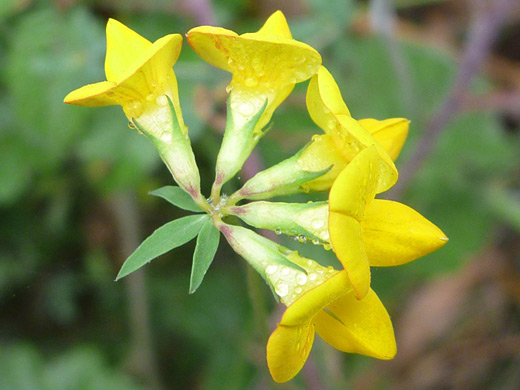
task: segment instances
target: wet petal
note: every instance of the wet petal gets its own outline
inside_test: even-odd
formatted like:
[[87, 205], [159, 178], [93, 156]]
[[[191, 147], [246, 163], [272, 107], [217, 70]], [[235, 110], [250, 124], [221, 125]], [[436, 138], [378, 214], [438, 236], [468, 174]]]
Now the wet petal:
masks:
[[118, 21], [110, 18], [106, 26], [107, 44], [107, 52], [105, 60], [105, 73], [108, 81], [119, 82], [120, 76], [140, 58], [145, 50], [153, 44], [123, 24]]
[[314, 319], [317, 333], [328, 343], [338, 350], [345, 352], [362, 354], [381, 359], [392, 359], [396, 353], [396, 344], [391, 320], [385, 308], [373, 290], [370, 290], [363, 300], [357, 300], [353, 294], [347, 294], [326, 308], [331, 312], [321, 311]]
[[404, 118], [393, 118], [380, 121], [373, 119], [362, 119], [358, 121], [365, 129], [369, 131], [389, 155], [391, 159], [395, 161], [401, 150], [408, 134], [409, 126], [410, 121]]
[[355, 218], [341, 213], [334, 212], [330, 212], [329, 217], [329, 228], [330, 242], [338, 259], [342, 264], [355, 291], [355, 294], [358, 299], [363, 299], [369, 290], [370, 284], [370, 269], [362, 238], [361, 224]]
[[317, 74], [313, 76], [309, 84], [306, 97], [307, 107], [310, 115], [314, 122], [326, 132], [335, 127], [335, 116], [340, 115], [346, 115], [350, 116], [350, 113], [342, 98], [340, 90], [332, 76], [326, 68], [321, 66]]
[[361, 224], [363, 233], [362, 234], [368, 259], [371, 266], [393, 266], [403, 264], [425, 255], [441, 247], [449, 240], [442, 231], [416, 211], [405, 205], [397, 202], [376, 199], [366, 209], [364, 218]]
[[286, 382], [293, 378], [301, 369], [305, 363], [311, 350], [314, 338], [314, 325], [309, 322], [296, 326], [290, 326], [278, 325], [276, 329], [271, 335], [267, 344], [267, 361], [270, 372], [274, 380], [279, 383]]

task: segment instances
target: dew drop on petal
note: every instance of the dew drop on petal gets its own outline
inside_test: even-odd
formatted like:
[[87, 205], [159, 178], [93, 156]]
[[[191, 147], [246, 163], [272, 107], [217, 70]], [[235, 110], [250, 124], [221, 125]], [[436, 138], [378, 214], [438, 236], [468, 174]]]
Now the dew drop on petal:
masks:
[[156, 101], [158, 105], [164, 106], [168, 105], [168, 99], [165, 95], [161, 95], [157, 97]]
[[267, 265], [266, 272], [267, 274], [271, 275], [275, 274], [278, 269], [278, 266], [274, 265], [269, 265], [268, 267]]
[[287, 276], [290, 272], [290, 271], [289, 267], [282, 267], [280, 274], [283, 276]]
[[258, 81], [257, 79], [252, 77], [247, 77], [244, 82], [245, 86], [251, 88], [255, 87], [258, 83]]
[[152, 101], [155, 99], [155, 95], [153, 93], [149, 93], [151, 94], [147, 95], [146, 99], [151, 102]]
[[233, 86], [229, 85], [225, 87], [225, 89], [227, 93], [229, 93], [233, 90]]
[[319, 239], [316, 239], [316, 238], [312, 240], [312, 244], [317, 245], [321, 244], [320, 243]]
[[297, 275], [296, 280], [299, 285], [305, 285], [307, 283], [307, 279], [308, 279], [306, 275], [302, 273], [301, 273]]
[[238, 109], [241, 114], [245, 116], [248, 116], [254, 113], [254, 109], [253, 105], [247, 102], [244, 102], [239, 105]]
[[317, 219], [312, 222], [312, 228], [315, 229], [320, 229], [324, 226], [325, 222], [321, 219]]
[[275, 287], [275, 291], [280, 297], [284, 297], [288, 294], [289, 290], [289, 288], [287, 284], [283, 282], [279, 282]]

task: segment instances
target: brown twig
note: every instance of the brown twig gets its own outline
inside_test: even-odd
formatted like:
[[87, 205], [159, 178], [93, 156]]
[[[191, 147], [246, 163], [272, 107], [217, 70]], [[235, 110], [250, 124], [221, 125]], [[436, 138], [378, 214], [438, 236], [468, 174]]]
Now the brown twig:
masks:
[[437, 113], [433, 116], [422, 137], [416, 146], [411, 156], [403, 165], [400, 170], [400, 179], [394, 187], [388, 193], [388, 197], [392, 199], [398, 199], [402, 197], [413, 179], [431, 153], [440, 135], [452, 118], [459, 112], [463, 105], [464, 98], [471, 84], [489, 53], [493, 42], [497, 35], [501, 26], [515, 0], [496, 0], [490, 4], [489, 8], [478, 17], [473, 24], [469, 39], [459, 67], [457, 76], [451, 91], [445, 99]]
[[[152, 334], [149, 321], [149, 306], [143, 270], [141, 269], [125, 277], [123, 281], [126, 287], [129, 315], [129, 325], [131, 334], [132, 348], [128, 361], [131, 370], [136, 373], [149, 389], [158, 390], [163, 388], [158, 374], [152, 339]], [[125, 258], [129, 256], [140, 243], [140, 220], [137, 207], [133, 198], [124, 193], [110, 197], [109, 202], [120, 237], [120, 245]]]

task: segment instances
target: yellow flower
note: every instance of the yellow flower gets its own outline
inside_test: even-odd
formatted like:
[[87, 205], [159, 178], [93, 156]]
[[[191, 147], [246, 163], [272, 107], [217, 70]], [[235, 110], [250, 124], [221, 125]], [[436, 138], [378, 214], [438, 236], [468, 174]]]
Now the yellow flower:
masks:
[[230, 93], [230, 105], [233, 110], [235, 127], [239, 128], [260, 110], [267, 99], [267, 106], [255, 129], [257, 133], [267, 124], [276, 108], [290, 93], [296, 83], [304, 81], [316, 73], [321, 63], [321, 57], [318, 52], [309, 46], [293, 39], [285, 18], [281, 11], [276, 11], [268, 19], [258, 32], [239, 35], [232, 31], [220, 27], [202, 26], [194, 28], [187, 33], [187, 40], [202, 59], [215, 66], [232, 73], [232, 79], [228, 89]]
[[332, 166], [331, 170], [326, 174], [303, 185], [307, 190], [328, 190], [335, 179], [350, 161], [362, 150], [373, 145], [380, 155], [381, 173], [377, 187], [378, 193], [388, 189], [397, 181], [398, 174], [393, 161], [398, 156], [408, 132], [408, 120], [401, 118], [395, 118], [382, 121], [371, 119], [366, 119], [358, 121], [352, 118], [348, 109], [342, 98], [340, 91], [332, 76], [323, 65], [317, 74], [312, 78], [308, 88], [307, 97], [307, 105], [310, 116], [319, 127], [324, 130], [325, 134], [313, 136], [313, 141], [303, 152], [298, 161], [303, 170], [320, 171]]
[[[285, 382], [293, 378], [302, 368], [310, 352], [316, 332], [328, 343], [340, 351], [366, 355], [381, 359], [390, 359], [395, 356], [396, 346], [393, 328], [388, 313], [375, 293], [371, 290], [362, 301], [356, 299], [345, 271], [337, 271], [325, 268], [310, 260], [302, 258], [293, 252], [288, 258], [306, 270], [308, 274], [290, 269], [291, 274], [283, 268], [272, 275], [277, 275], [277, 279], [271, 282], [280, 296], [279, 289], [283, 292], [281, 299], [288, 307], [276, 329], [270, 336], [267, 346], [267, 362], [273, 379], [277, 382]], [[267, 277], [271, 275], [266, 271]]]
[[380, 154], [374, 145], [362, 151], [351, 161], [334, 182], [329, 195], [329, 213], [328, 228], [332, 247], [347, 273], [358, 299], [365, 297], [369, 290], [370, 282], [370, 266], [393, 266], [403, 264], [434, 251], [444, 245], [448, 240], [445, 234], [433, 224], [411, 208], [400, 203], [387, 200], [374, 199], [381, 174]]
[[152, 43], [114, 19], [109, 19], [106, 27], [107, 41], [107, 50], [105, 62], [105, 72], [107, 81], [87, 85], [71, 92], [64, 99], [65, 103], [93, 107], [112, 105], [121, 105], [125, 114], [130, 122], [146, 135], [158, 150], [163, 160], [179, 185], [195, 199], [199, 204], [206, 205], [200, 193], [200, 179], [198, 170], [187, 134], [188, 130], [184, 124], [179, 102], [177, 81], [172, 67], [178, 59], [182, 43], [182, 36], [178, 34], [170, 34]]
[[[143, 118], [140, 122], [155, 122], [155, 127], [161, 126], [161, 122], [171, 122], [168, 99], [173, 103], [179, 124], [183, 132], [187, 134], [187, 129], [184, 125], [179, 105], [177, 81], [172, 68], [179, 56], [182, 44], [182, 36], [178, 34], [170, 34], [152, 43], [121, 23], [113, 19], [109, 19], [106, 27], [107, 41], [107, 50], [105, 62], [105, 72], [107, 80], [82, 87], [68, 94], [64, 99], [65, 103], [94, 107], [113, 105], [121, 105], [129, 120], [138, 119], [145, 114], [153, 113], [155, 119]], [[162, 133], [162, 129], [157, 129], [159, 137]]]

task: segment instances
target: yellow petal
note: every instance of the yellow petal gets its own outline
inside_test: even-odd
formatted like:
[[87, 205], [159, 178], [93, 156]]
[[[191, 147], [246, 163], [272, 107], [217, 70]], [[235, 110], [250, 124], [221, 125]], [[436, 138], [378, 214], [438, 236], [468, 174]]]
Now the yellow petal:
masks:
[[347, 115], [336, 115], [339, 126], [332, 132], [335, 136], [337, 146], [344, 154], [346, 159], [350, 161], [352, 154], [369, 147], [374, 147], [379, 157], [378, 160], [374, 158], [374, 162], [378, 162], [379, 175], [377, 185], [377, 194], [387, 190], [395, 184], [398, 178], [398, 173], [394, 163], [386, 151], [366, 129], [362, 127], [358, 121]]
[[288, 38], [293, 38], [291, 33], [285, 17], [283, 13], [278, 10], [271, 15], [267, 20], [262, 27], [262, 28], [256, 33], [260, 35], [277, 36]]
[[314, 336], [314, 326], [310, 322], [296, 326], [290, 326], [278, 325], [276, 330], [271, 335], [267, 344], [267, 361], [270, 372], [274, 380], [279, 383], [286, 382], [293, 378], [301, 369], [307, 359], [313, 344]]
[[314, 319], [317, 333], [328, 343], [340, 351], [351, 353], [357, 353], [381, 359], [392, 359], [396, 353], [396, 344], [391, 320], [385, 308], [373, 290], [370, 290], [363, 300], [357, 300], [353, 294], [345, 295], [327, 307], [331, 314], [321, 311]]
[[65, 97], [64, 102], [70, 104], [92, 107], [97, 107], [117, 104], [117, 98], [110, 97], [108, 93], [113, 91], [117, 85], [114, 82], [104, 81], [93, 84], [89, 84], [71, 92]]
[[119, 83], [104, 82], [88, 85], [72, 92], [65, 99], [65, 103], [87, 106], [99, 106], [119, 104], [123, 107], [127, 116], [136, 118], [141, 115], [147, 104], [155, 104], [155, 99], [148, 101], [149, 96], [155, 96], [159, 93], [170, 93], [175, 106], [178, 107], [177, 86], [175, 76], [171, 68], [178, 58], [183, 38], [178, 34], [170, 34], [153, 43], [138, 56], [131, 65], [120, 74], [120, 79]]
[[287, 308], [280, 322], [281, 325], [288, 326], [297, 326], [308, 323], [317, 313], [334, 301], [344, 295], [352, 291], [346, 273], [343, 271], [337, 273], [321, 284], [304, 294]]
[[336, 115], [345, 115], [350, 116], [350, 113], [342, 98], [340, 90], [332, 76], [326, 68], [321, 66], [317, 74], [313, 76], [309, 84], [306, 97], [307, 106], [310, 116], [316, 124], [326, 132], [336, 127]]
[[329, 203], [330, 211], [346, 215], [352, 217], [358, 221], [361, 221], [366, 207], [374, 198], [376, 193], [376, 189], [380, 173], [379, 164], [379, 156], [375, 147], [370, 147], [360, 152], [346, 167], [337, 178], [332, 187], [329, 196]]
[[442, 231], [416, 211], [405, 205], [397, 202], [376, 199], [366, 208], [364, 218], [361, 224], [363, 233], [362, 234], [368, 259], [371, 266], [393, 266], [406, 263], [431, 252], [443, 246], [449, 240]]
[[229, 30], [213, 27], [201, 26], [188, 31], [187, 38], [190, 44], [202, 59], [217, 67], [233, 73], [233, 79], [231, 85], [235, 88], [257, 91], [267, 91], [276, 90], [305, 80], [312, 76], [318, 69], [321, 63], [321, 56], [310, 46], [292, 39], [278, 36], [255, 33], [244, 34], [240, 36]]
[[107, 52], [105, 60], [105, 73], [108, 81], [118, 82], [122, 74], [135, 63], [136, 59], [141, 57], [143, 53], [152, 43], [123, 24], [113, 19], [109, 19], [106, 27], [107, 43]]
[[347, 165], [342, 153], [337, 147], [333, 136], [329, 134], [314, 135], [312, 141], [301, 154], [298, 160], [299, 167], [303, 170], [313, 172], [318, 172], [326, 169], [332, 166], [330, 171], [316, 179], [303, 184], [301, 188], [317, 191], [327, 190], [330, 189], [335, 179]]
[[370, 269], [362, 238], [361, 224], [355, 218], [338, 212], [331, 211], [329, 214], [329, 228], [330, 242], [336, 255], [343, 266], [354, 289], [357, 299], [363, 299], [369, 290], [370, 284]]
[[408, 134], [410, 120], [403, 118], [392, 118], [380, 121], [373, 119], [363, 119], [358, 121], [363, 127], [369, 131], [389, 155], [391, 159], [395, 161], [401, 150]]

